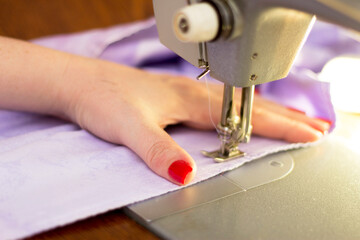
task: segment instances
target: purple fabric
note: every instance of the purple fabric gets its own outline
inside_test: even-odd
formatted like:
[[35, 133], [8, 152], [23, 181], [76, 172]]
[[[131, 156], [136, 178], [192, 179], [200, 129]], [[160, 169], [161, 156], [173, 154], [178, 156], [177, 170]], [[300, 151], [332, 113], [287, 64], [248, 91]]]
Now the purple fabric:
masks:
[[[73, 124], [47, 116], [1, 110], [0, 115], [0, 239], [10, 239], [24, 237], [132, 203], [181, 188], [152, 173], [136, 155], [126, 147], [112, 144], [97, 138]], [[71, 35], [63, 35], [34, 40], [37, 44], [89, 57], [94, 57], [155, 71], [196, 76], [200, 71], [179, 58], [158, 42], [154, 19], [147, 21]], [[358, 51], [360, 46], [335, 27], [324, 23], [317, 23], [289, 76], [285, 79], [261, 86], [261, 94], [278, 102], [304, 110], [310, 115], [320, 117], [334, 121], [335, 117], [329, 94], [329, 84], [316, 81], [317, 73], [330, 58], [349, 51]], [[309, 144], [289, 144], [285, 142], [253, 136], [251, 143], [240, 147], [249, 154], [243, 158], [221, 164], [217, 164], [200, 154], [200, 149], [212, 150], [218, 148], [219, 143], [215, 131], [198, 131], [179, 126], [168, 129], [169, 133], [195, 160], [198, 166], [198, 172], [193, 184], [237, 167], [247, 162], [275, 152], [306, 146]]]

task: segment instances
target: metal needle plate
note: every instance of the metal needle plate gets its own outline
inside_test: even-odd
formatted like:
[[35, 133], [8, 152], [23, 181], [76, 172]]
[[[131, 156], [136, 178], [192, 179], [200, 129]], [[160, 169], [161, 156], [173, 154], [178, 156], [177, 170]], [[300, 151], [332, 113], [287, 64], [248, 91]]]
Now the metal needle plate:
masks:
[[159, 219], [210, 203], [248, 190], [252, 188], [272, 182], [285, 177], [292, 171], [294, 164], [293, 158], [286, 152], [273, 154], [243, 165], [241, 167], [210, 179], [195, 185], [142, 202], [131, 205], [125, 209], [127, 213], [141, 223], [146, 224]]

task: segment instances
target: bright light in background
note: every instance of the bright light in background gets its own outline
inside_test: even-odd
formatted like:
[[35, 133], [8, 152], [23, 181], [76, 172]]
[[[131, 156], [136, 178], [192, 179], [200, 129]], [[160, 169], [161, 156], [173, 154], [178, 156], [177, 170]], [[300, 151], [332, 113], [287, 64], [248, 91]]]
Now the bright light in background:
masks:
[[[345, 55], [333, 59], [326, 64], [319, 76], [320, 81], [330, 82], [330, 92], [335, 109], [350, 113], [360, 113], [360, 56], [349, 55]], [[345, 145], [350, 149], [356, 152], [360, 152], [359, 144], [360, 138], [360, 130], [359, 117], [355, 118], [348, 114], [340, 114], [338, 124], [343, 124], [347, 126], [342, 129], [341, 135], [346, 143]]]
[[344, 55], [333, 59], [326, 64], [319, 76], [319, 80], [331, 83], [330, 91], [333, 102], [335, 108], [347, 112], [356, 113], [360, 113], [360, 56], [348, 55]]

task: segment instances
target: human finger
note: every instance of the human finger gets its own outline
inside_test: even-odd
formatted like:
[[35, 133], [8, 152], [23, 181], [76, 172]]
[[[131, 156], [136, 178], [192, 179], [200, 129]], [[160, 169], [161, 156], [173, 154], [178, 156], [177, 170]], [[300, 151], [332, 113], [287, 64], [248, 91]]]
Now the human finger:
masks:
[[[265, 99], [258, 95], [255, 95], [254, 100], [254, 108], [262, 107], [280, 115], [305, 123], [310, 126], [323, 133], [326, 133], [329, 129], [331, 125], [331, 122], [323, 119], [308, 117], [305, 112], [299, 110], [291, 107], [287, 107], [269, 100]], [[216, 84], [209, 84], [208, 86], [211, 91], [218, 96], [221, 96], [223, 87], [222, 89]], [[237, 107], [241, 98], [241, 89], [237, 87], [235, 95], [237, 104]]]
[[142, 158], [149, 168], [157, 174], [174, 183], [180, 185], [186, 185], [193, 179], [196, 173], [196, 164], [189, 154], [178, 145], [161, 127], [151, 122], [142, 121], [133, 124], [131, 132], [128, 131], [126, 138], [123, 138], [123, 143], [135, 152], [141, 158]]
[[313, 128], [307, 124], [303, 122], [275, 113], [267, 109], [261, 108], [255, 108], [253, 112], [253, 133], [263, 136], [271, 138], [280, 139], [290, 142], [311, 142], [315, 141], [319, 139], [323, 136], [323, 133]]
[[298, 121], [305, 123], [319, 131], [323, 132], [321, 133], [326, 133], [329, 129], [331, 125], [331, 122], [316, 118], [312, 118], [306, 115], [306, 113], [300, 110], [290, 107], [283, 106], [271, 101], [264, 99], [265, 98], [256, 97], [254, 100], [254, 104], [255, 104], [264, 108], [271, 109], [272, 112], [279, 114]]

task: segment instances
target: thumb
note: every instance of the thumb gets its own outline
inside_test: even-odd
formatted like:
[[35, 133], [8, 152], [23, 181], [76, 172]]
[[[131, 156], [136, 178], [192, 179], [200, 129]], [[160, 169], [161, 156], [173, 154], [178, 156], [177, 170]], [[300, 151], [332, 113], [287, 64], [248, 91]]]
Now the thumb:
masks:
[[126, 145], [141, 157], [151, 170], [160, 176], [178, 185], [184, 185], [189, 183], [194, 177], [196, 173], [196, 164], [189, 154], [184, 150], [160, 127], [154, 124], [146, 122], [142, 124], [138, 124], [135, 128], [133, 125], [132, 133], [128, 135], [124, 143]]

